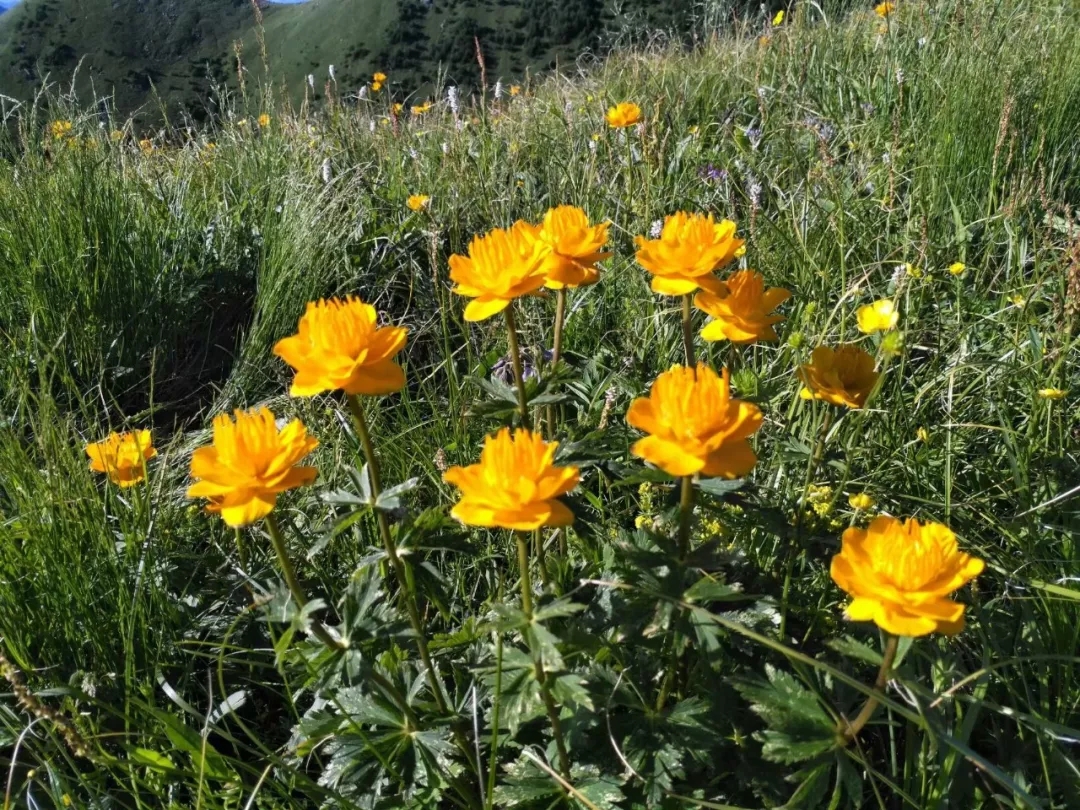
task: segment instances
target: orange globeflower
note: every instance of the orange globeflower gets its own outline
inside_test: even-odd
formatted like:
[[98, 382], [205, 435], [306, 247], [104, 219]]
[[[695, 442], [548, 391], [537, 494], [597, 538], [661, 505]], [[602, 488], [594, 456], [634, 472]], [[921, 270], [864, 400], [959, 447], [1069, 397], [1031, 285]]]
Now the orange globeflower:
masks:
[[275, 344], [272, 352], [298, 371], [290, 389], [291, 396], [312, 396], [339, 389], [350, 395], [380, 395], [399, 391], [405, 384], [404, 372], [392, 359], [406, 345], [406, 327], [376, 327], [376, 309], [358, 298], [351, 296], [345, 300], [333, 299], [310, 302], [299, 322], [298, 334], [284, 338]]
[[875, 369], [874, 358], [855, 344], [842, 344], [834, 350], [824, 346], [813, 349], [811, 363], [800, 367], [799, 374], [811, 396], [836, 405], [841, 405], [851, 408], [862, 408], [877, 382], [879, 374]]
[[544, 526], [565, 526], [573, 523], [574, 515], [558, 498], [575, 488], [580, 480], [577, 467], [556, 467], [553, 462], [558, 442], [544, 442], [539, 433], [517, 428], [512, 435], [508, 428], [503, 428], [496, 435], [486, 437], [479, 463], [467, 467], [453, 466], [444, 473], [443, 480], [461, 489], [461, 497], [450, 514], [467, 525], [527, 531]]
[[638, 123], [642, 120], [642, 112], [640, 108], [636, 103], [628, 102], [622, 102], [608, 109], [605, 117], [608, 124], [611, 128], [624, 128], [632, 126]]
[[745, 344], [757, 341], [774, 341], [779, 339], [772, 326], [786, 319], [771, 312], [792, 295], [789, 290], [781, 288], [765, 289], [763, 275], [752, 270], [742, 270], [733, 274], [723, 282], [727, 294], [720, 294], [704, 291], [695, 296], [694, 305], [715, 319], [700, 331], [702, 338], [708, 341], [730, 340], [734, 343]]
[[103, 441], [89, 444], [84, 449], [90, 460], [90, 469], [96, 472], [107, 474], [110, 481], [124, 488], [132, 486], [143, 480], [145, 476], [146, 461], [157, 456], [157, 451], [152, 444], [151, 434], [149, 430], [139, 430], [122, 434], [112, 433]]
[[431, 199], [429, 195], [417, 194], [408, 196], [406, 203], [407, 207], [414, 212], [418, 212], [428, 207], [430, 203]]
[[229, 526], [238, 527], [250, 524], [264, 517], [272, 511], [279, 493], [311, 483], [317, 475], [316, 468], [295, 465], [318, 445], [318, 440], [308, 436], [304, 425], [298, 420], [291, 421], [279, 431], [273, 413], [264, 407], [256, 411], [235, 410], [235, 422], [225, 413], [213, 420], [213, 442], [211, 446], [198, 448], [191, 459], [191, 476], [198, 480], [187, 491], [188, 498], [208, 498], [207, 512], [220, 513]]
[[548, 211], [536, 235], [546, 252], [545, 265], [546, 287], [554, 289], [592, 285], [600, 279], [596, 262], [609, 258], [613, 254], [601, 251], [608, 238], [607, 231], [611, 222], [590, 225], [588, 217], [582, 209], [572, 206], [559, 206]]
[[720, 295], [725, 291], [723, 283], [713, 275], [714, 271], [721, 269], [737, 257], [744, 245], [744, 241], [735, 237], [735, 223], [729, 220], [715, 221], [713, 215], [693, 214], [679, 212], [666, 218], [659, 239], [650, 240], [642, 236], [636, 237], [636, 260], [653, 275], [651, 286], [653, 292], [664, 295], [686, 295], [701, 289]]
[[934, 632], [952, 635], [964, 629], [964, 605], [947, 599], [948, 595], [981, 573], [984, 568], [984, 561], [959, 551], [954, 533], [944, 525], [930, 522], [923, 524], [912, 518], [905, 521], [883, 516], [874, 519], [867, 529], [849, 528], [843, 534], [841, 552], [832, 558], [830, 573], [835, 583], [854, 598], [844, 612], [852, 621], [872, 621], [888, 633], [901, 636], [919, 636]]
[[892, 14], [895, 10], [895, 3], [891, 2], [882, 2], [875, 7], [874, 10], [879, 17], [886, 18]]
[[702, 363], [695, 369], [677, 365], [657, 377], [647, 398], [637, 398], [631, 404], [626, 419], [629, 424], [649, 434], [635, 443], [631, 452], [674, 476], [702, 475], [735, 478], [746, 474], [755, 466], [757, 458], [747, 439], [762, 425], [761, 409], [751, 403], [731, 399], [727, 369], [720, 377], [708, 366]]
[[513, 299], [537, 292], [546, 282], [544, 252], [537, 238], [538, 228], [519, 220], [511, 229], [494, 229], [484, 236], [473, 237], [468, 249], [469, 256], [453, 255], [449, 259], [451, 279], [456, 283], [453, 292], [473, 299], [466, 308], [464, 315], [466, 321], [480, 321], [503, 311]]
[[387, 75], [381, 71], [373, 74], [373, 81], [381, 83], [385, 82], [387, 79]]

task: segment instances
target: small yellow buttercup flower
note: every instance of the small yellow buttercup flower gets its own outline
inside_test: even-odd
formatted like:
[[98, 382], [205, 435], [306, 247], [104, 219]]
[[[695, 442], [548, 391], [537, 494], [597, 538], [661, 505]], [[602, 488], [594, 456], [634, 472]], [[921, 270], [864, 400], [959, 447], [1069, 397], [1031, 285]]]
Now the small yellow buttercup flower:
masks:
[[509, 96], [518, 96], [521, 92], [521, 87], [518, 85], [511, 85], [509, 88]]
[[382, 83], [386, 82], [387, 78], [386, 74], [380, 71], [373, 74], [372, 78], [374, 82]]
[[392, 104], [392, 111], [395, 116], [397, 116], [401, 114], [404, 108], [404, 104], [397, 102]]
[[775, 15], [772, 20], [772, 26], [776, 27], [780, 26], [783, 22], [785, 15], [785, 11], [781, 8]]
[[955, 276], [959, 276], [963, 274], [966, 270], [966, 265], [962, 262], [957, 261], [949, 266], [948, 271], [951, 275]]
[[155, 148], [153, 142], [149, 139], [143, 138], [138, 143], [139, 148], [143, 154], [151, 154]]
[[657, 377], [647, 397], [637, 398], [631, 404], [626, 417], [628, 423], [648, 434], [633, 445], [632, 452], [673, 476], [703, 475], [713, 477], [735, 478], [749, 473], [758, 459], [748, 439], [762, 424], [761, 410], [754, 404], [731, 398], [727, 369], [721, 376], [702, 362], [696, 369], [677, 365]]
[[544, 251], [536, 235], [538, 228], [519, 220], [511, 229], [494, 229], [484, 236], [473, 237], [468, 249], [468, 256], [452, 255], [449, 260], [451, 280], [455, 282], [454, 293], [475, 299], [466, 306], [464, 316], [466, 321], [481, 321], [502, 311], [516, 298], [535, 293], [543, 287], [547, 280]]
[[418, 105], [414, 105], [411, 107], [411, 111], [414, 116], [418, 116], [422, 115], [430, 110], [432, 106], [432, 102], [426, 101], [422, 104]]
[[895, 10], [895, 3], [891, 2], [882, 2], [875, 7], [874, 10], [879, 17], [886, 18], [892, 14]]
[[916, 432], [916, 439], [924, 443], [929, 443], [930, 439], [930, 435], [926, 428], [922, 427], [919, 427]]
[[953, 635], [964, 628], [964, 605], [948, 599], [948, 595], [981, 573], [985, 567], [983, 561], [960, 551], [954, 533], [944, 525], [930, 522], [923, 524], [912, 518], [905, 521], [883, 516], [874, 519], [867, 529], [849, 528], [843, 534], [841, 552], [832, 558], [830, 574], [835, 583], [853, 598], [845, 611], [847, 618], [854, 621], [872, 621], [886, 632], [901, 636], [920, 636], [935, 632]]
[[679, 212], [666, 218], [659, 239], [648, 239], [643, 236], [636, 237], [636, 258], [639, 264], [652, 274], [651, 289], [661, 295], [686, 295], [702, 289], [721, 296], [726, 292], [723, 282], [713, 274], [729, 264], [738, 256], [745, 243], [735, 236], [736, 224], [728, 219], [716, 222], [712, 214], [707, 215]]
[[227, 414], [220, 414], [213, 420], [213, 443], [195, 450], [191, 462], [191, 476], [197, 480], [187, 491], [188, 498], [209, 498], [207, 511], [220, 514], [230, 527], [241, 527], [255, 522], [272, 512], [279, 493], [311, 483], [317, 475], [316, 468], [296, 465], [318, 445], [318, 440], [307, 435], [306, 427], [298, 420], [293, 420], [279, 430], [272, 412], [265, 407], [251, 411], [235, 410], [235, 421]]
[[49, 127], [52, 137], [56, 140], [60, 140], [70, 136], [73, 130], [73, 125], [71, 121], [65, 120], [58, 120], [51, 123]]
[[429, 195], [415, 194], [409, 196], [406, 202], [407, 207], [413, 211], [418, 212], [428, 207], [431, 200]]
[[271, 119], [269, 115], [265, 113], [260, 114], [257, 120], [259, 127], [264, 128], [268, 127], [271, 123]]
[[89, 444], [84, 449], [90, 460], [90, 470], [108, 475], [109, 480], [123, 488], [133, 486], [144, 479], [146, 471], [146, 462], [157, 455], [157, 451], [153, 446], [150, 430], [139, 430], [122, 434], [112, 433], [103, 441]]
[[553, 464], [558, 442], [545, 442], [539, 433], [519, 428], [512, 433], [504, 427], [496, 435], [487, 437], [478, 463], [467, 467], [453, 466], [444, 473], [443, 480], [461, 490], [461, 498], [451, 511], [451, 516], [468, 525], [526, 531], [545, 526], [567, 526], [573, 522], [573, 513], [558, 499], [576, 487], [579, 481], [579, 471], [575, 466], [561, 467]]
[[599, 281], [599, 270], [596, 266], [597, 262], [608, 258], [613, 254], [601, 251], [608, 239], [607, 231], [611, 222], [592, 225], [583, 209], [572, 206], [560, 206], [548, 210], [540, 227], [535, 233], [545, 253], [546, 287], [552, 289], [571, 288], [590, 285]]
[[876, 504], [875, 499], [867, 493], [862, 492], [849, 495], [848, 502], [851, 508], [860, 511], [866, 511], [872, 509]]
[[305, 397], [339, 389], [350, 395], [380, 395], [399, 391], [405, 384], [404, 371], [392, 360], [406, 344], [406, 327], [376, 327], [377, 315], [374, 308], [354, 296], [344, 300], [334, 299], [309, 302], [299, 322], [298, 334], [282, 339], [275, 344], [272, 352], [298, 371], [289, 390], [292, 396]]
[[379, 81], [372, 81], [371, 88], [372, 92], [378, 93], [383, 88], [383, 82]]
[[799, 375], [806, 386], [815, 397], [835, 405], [841, 405], [850, 408], [862, 408], [877, 382], [879, 374], [875, 369], [874, 358], [855, 344], [843, 344], [834, 349], [823, 346], [814, 349], [811, 358], [811, 363], [800, 367]]
[[910, 263], [905, 263], [903, 266], [907, 276], [914, 279], [920, 279], [923, 277], [924, 273], [923, 269]]
[[640, 108], [636, 103], [630, 102], [623, 102], [609, 108], [605, 117], [610, 128], [624, 128], [632, 126], [638, 123], [642, 120], [642, 112]]
[[765, 288], [763, 275], [752, 270], [740, 270], [724, 281], [722, 294], [704, 291], [695, 296], [694, 305], [711, 316], [713, 320], [700, 331], [701, 337], [707, 341], [729, 340], [738, 344], [746, 344], [758, 341], [777, 341], [778, 337], [773, 327], [777, 323], [785, 320], [784, 316], [772, 314], [774, 309], [792, 296], [789, 290], [781, 288]]
[[1067, 391], [1059, 388], [1049, 387], [1045, 388], [1039, 389], [1038, 394], [1040, 398], [1051, 400], [1061, 400], [1067, 395]]
[[865, 334], [871, 334], [882, 331], [887, 331], [895, 328], [899, 320], [899, 313], [891, 299], [882, 299], [859, 308], [856, 313], [859, 330]]
[[1008, 299], [1012, 305], [1018, 308], [1023, 308], [1026, 303], [1025, 297], [1020, 293], [1009, 295]]

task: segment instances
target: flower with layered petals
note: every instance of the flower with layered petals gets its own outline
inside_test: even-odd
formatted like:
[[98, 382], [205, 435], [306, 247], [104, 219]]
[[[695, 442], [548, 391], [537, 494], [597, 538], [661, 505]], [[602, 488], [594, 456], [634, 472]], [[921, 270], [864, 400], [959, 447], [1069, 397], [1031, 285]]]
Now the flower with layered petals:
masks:
[[416, 194], [408, 196], [406, 203], [407, 207], [415, 213], [427, 208], [430, 204], [431, 199], [430, 196], [421, 194]]
[[636, 103], [630, 102], [623, 102], [609, 108], [605, 117], [610, 128], [624, 128], [632, 126], [640, 122], [642, 118], [642, 112], [640, 108]]
[[875, 369], [874, 358], [855, 344], [843, 344], [834, 349], [822, 346], [813, 350], [811, 363], [800, 367], [799, 375], [812, 396], [830, 403], [851, 408], [863, 408], [880, 375]]
[[264, 128], [268, 127], [271, 123], [271, 119], [269, 115], [265, 113], [258, 115], [257, 122], [260, 128]]
[[608, 240], [607, 232], [610, 222], [591, 225], [587, 216], [582, 209], [572, 206], [561, 206], [548, 210], [540, 227], [535, 233], [545, 253], [544, 266], [546, 277], [545, 286], [551, 289], [585, 286], [596, 283], [599, 279], [598, 261], [609, 258], [612, 254], [601, 250]]
[[758, 460], [747, 439], [762, 425], [762, 414], [757, 405], [731, 398], [727, 369], [721, 377], [707, 365], [699, 364], [696, 369], [677, 365], [657, 377], [647, 397], [635, 399], [631, 404], [626, 417], [628, 423], [648, 434], [633, 445], [631, 452], [674, 476], [686, 476], [698, 473], [712, 477], [735, 478], [749, 473]]
[[851, 494], [848, 499], [849, 505], [854, 509], [860, 511], [866, 511], [872, 509], [876, 504], [875, 499], [866, 492]]
[[187, 491], [188, 498], [209, 498], [208, 512], [220, 513], [229, 526], [240, 527], [257, 521], [271, 512], [280, 493], [312, 482], [318, 473], [315, 467], [296, 466], [319, 444], [316, 439], [307, 435], [305, 425], [295, 419], [279, 431], [273, 413], [265, 407], [254, 411], [235, 410], [235, 421], [226, 414], [217, 415], [213, 422], [213, 443], [194, 452], [191, 462], [191, 476], [197, 480]]
[[651, 289], [656, 293], [664, 295], [685, 295], [703, 289], [718, 295], [725, 293], [725, 286], [713, 273], [727, 265], [740, 255], [745, 241], [735, 237], [736, 224], [728, 219], [716, 222], [712, 214], [707, 215], [679, 212], [666, 217], [658, 239], [648, 239], [639, 235], [635, 241], [637, 262], [652, 274]]
[[891, 2], [883, 2], [875, 6], [874, 10], [877, 15], [882, 18], [888, 18], [895, 10], [895, 3]]
[[959, 276], [964, 274], [967, 268], [963, 262], [958, 261], [949, 266], [948, 271], [952, 276]]
[[380, 395], [399, 391], [405, 384], [404, 371], [392, 360], [406, 344], [406, 327], [377, 327], [375, 308], [355, 297], [333, 299], [310, 302], [300, 320], [297, 334], [280, 340], [272, 351], [297, 371], [290, 389], [291, 396], [312, 396], [339, 389], [350, 395]]
[[1038, 394], [1040, 398], [1050, 400], [1061, 400], [1069, 393], [1064, 389], [1051, 387], [1038, 389]]
[[88, 444], [84, 449], [90, 460], [90, 469], [96, 472], [107, 474], [109, 480], [123, 488], [133, 486], [144, 479], [146, 471], [146, 462], [157, 455], [157, 451], [153, 446], [150, 430], [138, 430], [121, 434], [111, 433], [104, 441]]
[[538, 228], [520, 220], [510, 229], [494, 229], [486, 235], [474, 237], [468, 248], [468, 256], [452, 255], [449, 260], [451, 278], [456, 284], [452, 292], [475, 299], [466, 306], [464, 316], [466, 321], [481, 321], [502, 311], [516, 298], [537, 292], [546, 283], [545, 252], [537, 237]]
[[845, 611], [847, 618], [854, 621], [872, 621], [888, 633], [901, 636], [919, 636], [937, 632], [953, 635], [964, 628], [964, 605], [948, 599], [948, 595], [984, 571], [984, 561], [959, 551], [955, 534], [944, 525], [930, 522], [923, 524], [912, 518], [905, 521], [883, 516], [874, 519], [867, 529], [849, 528], [843, 534], [841, 552], [832, 558], [830, 573], [835, 583], [853, 598]]
[[388, 78], [386, 74], [380, 71], [373, 74], [373, 82], [385, 83]]
[[773, 325], [786, 319], [782, 316], [772, 314], [773, 310], [791, 296], [790, 290], [780, 288], [765, 288], [763, 275], [752, 270], [742, 270], [733, 274], [723, 282], [723, 291], [719, 294], [707, 291], [700, 292], [695, 296], [694, 305], [711, 316], [713, 320], [702, 329], [700, 335], [707, 341], [729, 340], [740, 345], [759, 341], [776, 341], [778, 337], [773, 329]]
[[856, 313], [859, 330], [865, 334], [871, 334], [882, 331], [888, 331], [895, 328], [899, 320], [899, 313], [892, 300], [882, 299], [858, 308]]
[[565, 526], [573, 523], [573, 514], [558, 498], [574, 489], [580, 480], [577, 467], [562, 467], [553, 465], [558, 442], [545, 442], [540, 434], [517, 428], [512, 435], [508, 428], [503, 428], [496, 435], [486, 437], [479, 463], [465, 467], [455, 466], [446, 471], [442, 479], [461, 490], [461, 498], [452, 510], [451, 515], [467, 525], [526, 531], [545, 526]]

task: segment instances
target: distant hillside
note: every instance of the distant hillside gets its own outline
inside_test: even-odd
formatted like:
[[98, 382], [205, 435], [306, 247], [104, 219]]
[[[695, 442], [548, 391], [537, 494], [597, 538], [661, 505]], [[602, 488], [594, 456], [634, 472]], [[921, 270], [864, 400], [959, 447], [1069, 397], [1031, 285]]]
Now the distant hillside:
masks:
[[[480, 80], [473, 39], [480, 41], [490, 80], [521, 78], [527, 69], [543, 69], [560, 60], [565, 64], [627, 27], [638, 30], [681, 27], [690, 9], [690, 0], [472, 0], [315, 0], [297, 5], [264, 5], [260, 13], [271, 77], [299, 96], [308, 73], [318, 75], [317, 91], [333, 63], [341, 92], [358, 89], [377, 69], [391, 74], [391, 91], [402, 96], [434, 81], [441, 70], [450, 82], [470, 87]], [[198, 120], [213, 112], [212, 87], [237, 84], [235, 49], [238, 44], [251, 83], [263, 76], [256, 16], [251, 0], [26, 0], [0, 17], [0, 93], [25, 98], [46, 79], [66, 89], [74, 76], [81, 98], [114, 94], [121, 113], [153, 108], [155, 94], [174, 109], [184, 108]]]

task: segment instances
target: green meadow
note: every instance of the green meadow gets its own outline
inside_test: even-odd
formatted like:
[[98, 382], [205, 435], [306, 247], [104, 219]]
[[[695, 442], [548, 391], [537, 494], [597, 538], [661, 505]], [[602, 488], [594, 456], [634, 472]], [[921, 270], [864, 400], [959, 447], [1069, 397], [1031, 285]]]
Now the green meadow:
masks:
[[[440, 87], [422, 113], [377, 92], [357, 101], [330, 91], [299, 107], [252, 72], [220, 119], [200, 127], [109, 122], [55, 86], [10, 117], [0, 174], [0, 778], [6, 808], [522, 808], [716, 808], [1080, 808], [1080, 41], [1076, 8], [1047, 0], [911, 1], [881, 16], [869, 4], [840, 13], [808, 1], [732, 24], [725, 5], [700, 10], [692, 46], [657, 40], [578, 68], [450, 96]], [[778, 307], [777, 339], [743, 345], [701, 339], [709, 315], [689, 309], [692, 354], [729, 378], [733, 397], [760, 408], [753, 469], [736, 477], [669, 474], [633, 453], [642, 435], [626, 414], [687, 351], [680, 298], [653, 293], [635, 238], [658, 239], [667, 216], [683, 211], [733, 220], [746, 252], [716, 275], [751, 267], [792, 295]], [[943, 525], [984, 568], [951, 595], [965, 607], [963, 630], [899, 637], [844, 613], [852, 601], [831, 575], [845, 535], [892, 517]], [[560, 363], [550, 362], [558, 295], [515, 299], [513, 341], [503, 316], [469, 322], [449, 268], [474, 237], [570, 204], [610, 227], [598, 284], [567, 290]], [[235, 529], [188, 494], [193, 452], [211, 445], [213, 417], [262, 405], [316, 437], [314, 482], [280, 493], [270, 517]], [[561, 498], [574, 523], [526, 533], [465, 525], [449, 515], [462, 493], [442, 479], [448, 467], [477, 463], [487, 435], [524, 421], [559, 443], [555, 464], [579, 468], [580, 483]], [[339, 392], [291, 398], [294, 372], [272, 349], [297, 328], [308, 301], [354, 295], [375, 306], [380, 325], [407, 326], [401, 391], [351, 401]], [[815, 348], [845, 343], [864, 349], [881, 375], [862, 408], [801, 396]], [[122, 487], [89, 467], [86, 445], [131, 430], [150, 430], [156, 452], [136, 486]], [[900, 315], [891, 331], [863, 334], [858, 309], [886, 298]], [[620, 101], [640, 105], [640, 123], [614, 129], [604, 113]], [[908, 572], [908, 550], [873, 565]]]

